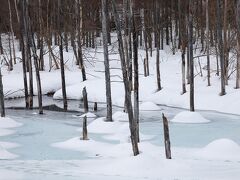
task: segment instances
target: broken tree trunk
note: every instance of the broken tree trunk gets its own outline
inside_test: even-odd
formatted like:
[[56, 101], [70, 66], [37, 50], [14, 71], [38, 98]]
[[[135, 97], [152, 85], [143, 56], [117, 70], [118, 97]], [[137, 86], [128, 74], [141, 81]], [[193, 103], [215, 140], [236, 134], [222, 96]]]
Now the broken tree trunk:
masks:
[[82, 136], [81, 140], [90, 140], [88, 138], [87, 125], [87, 118], [88, 117], [84, 116], [83, 121], [83, 127], [82, 132]]
[[167, 159], [171, 159], [171, 148], [170, 141], [169, 132], [168, 121], [164, 114], [162, 114], [163, 121], [164, 133], [164, 137], [165, 151], [166, 157]]
[[83, 98], [84, 112], [87, 113], [88, 111], [88, 101], [86, 87], [84, 87], [82, 93]]

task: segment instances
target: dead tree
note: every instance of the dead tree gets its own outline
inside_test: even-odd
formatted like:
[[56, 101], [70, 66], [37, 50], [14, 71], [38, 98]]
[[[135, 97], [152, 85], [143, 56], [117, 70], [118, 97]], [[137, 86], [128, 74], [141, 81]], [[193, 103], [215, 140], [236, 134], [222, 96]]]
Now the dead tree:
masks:
[[83, 119], [83, 123], [82, 136], [81, 140], [90, 140], [88, 138], [87, 125], [87, 116], [84, 116]]
[[[130, 19], [132, 24], [131, 28], [132, 27], [131, 33], [133, 34], [133, 54], [134, 72], [134, 118], [136, 122], [137, 129], [136, 130], [136, 134], [138, 142], [140, 142], [139, 131], [139, 74], [138, 51], [138, 34], [136, 29], [135, 16], [133, 13], [132, 4], [131, 0], [129, 0], [130, 2], [130, 14], [131, 18]], [[130, 85], [131, 87], [131, 84]]]
[[207, 36], [206, 39], [206, 43], [207, 59], [207, 76], [208, 86], [210, 86], [211, 85], [210, 80], [210, 49], [209, 45], [210, 46], [209, 25], [209, 0], [206, 0], [206, 32]]
[[217, 23], [217, 32], [218, 46], [220, 59], [221, 75], [221, 90], [220, 95], [222, 96], [226, 94], [225, 85], [225, 69], [224, 71], [225, 67], [224, 51], [223, 47], [222, 30], [222, 20], [221, 13], [222, 15], [221, 10], [221, 0], [217, 0], [216, 3], [216, 7], [217, 5], [216, 9]]
[[162, 114], [163, 123], [164, 131], [164, 139], [165, 151], [166, 157], [167, 159], [171, 159], [171, 148], [170, 139], [169, 132], [168, 121], [164, 114]]
[[84, 108], [84, 112], [87, 113], [89, 108], [88, 107], [88, 101], [86, 87], [84, 87], [82, 91], [83, 101]]
[[26, 19], [25, 21], [26, 13], [26, 9], [27, 3], [26, 5], [26, 0], [23, 0], [19, 2], [20, 20], [20, 39], [22, 56], [22, 60], [23, 78], [24, 85], [25, 103], [25, 107], [28, 108], [29, 108], [28, 96], [29, 96], [28, 90], [27, 73], [26, 74], [27, 68], [27, 63], [29, 58], [27, 49], [27, 43], [28, 41], [26, 29]]
[[5, 117], [5, 111], [4, 96], [3, 85], [2, 80], [1, 67], [0, 70], [0, 107], [1, 117]]
[[38, 58], [37, 53], [36, 47], [34, 39], [34, 34], [31, 30], [32, 37], [31, 38], [31, 47], [33, 55], [34, 61], [35, 70], [36, 74], [37, 89], [38, 93], [38, 100], [39, 114], [43, 114], [42, 98], [42, 94], [41, 81], [39, 70]]
[[182, 94], [185, 94], [186, 92], [186, 63], [185, 58], [187, 42], [186, 27], [186, 18], [184, 14], [182, 13], [185, 8], [183, 8], [181, 0], [178, 0], [178, 5], [179, 21], [179, 26], [180, 36], [179, 34], [180, 39], [181, 55], [182, 64], [181, 62], [182, 68], [181, 66], [182, 74]]
[[188, 24], [189, 28], [188, 38], [189, 48], [189, 55], [190, 59], [189, 60], [190, 82], [190, 111], [195, 111], [194, 104], [194, 66], [193, 49], [193, 7], [193, 1], [191, 0], [189, 0], [189, 20]]
[[236, 70], [237, 68], [236, 83], [236, 88], [239, 88], [240, 84], [240, 0], [237, 0], [237, 11], [236, 16], [237, 32], [237, 66]]
[[62, 13], [63, 13], [62, 11], [61, 0], [58, 0], [58, 32], [59, 30], [58, 34], [60, 38], [59, 50], [60, 56], [60, 63], [61, 75], [62, 89], [63, 103], [63, 107], [66, 112], [67, 110], [68, 105], [67, 102], [66, 88], [65, 77], [65, 70], [64, 65], [63, 48], [63, 37], [62, 32], [61, 30], [63, 26], [62, 23], [63, 22], [62, 17], [63, 17]]
[[[156, 23], [155, 27], [156, 25], [155, 33], [157, 41], [156, 44], [157, 42], [156, 55], [156, 66], [157, 82], [157, 91], [160, 91], [162, 88], [161, 84], [160, 69], [160, 41], [159, 43], [160, 39], [160, 14], [159, 1], [156, 1], [156, 8], [155, 13], [156, 19]], [[162, 27], [162, 24], [161, 25]]]
[[102, 30], [103, 42], [104, 56], [105, 74], [106, 93], [107, 113], [106, 121], [112, 121], [112, 106], [111, 89], [111, 85], [110, 72], [109, 63], [108, 46], [108, 36], [107, 19], [107, 0], [102, 0]]
[[[3, 54], [3, 48], [2, 44], [1, 31], [0, 33], [0, 55]], [[1, 17], [0, 19], [0, 24], [1, 22]]]
[[136, 122], [133, 115], [133, 111], [131, 99], [131, 94], [126, 67], [127, 67], [125, 58], [122, 35], [121, 29], [120, 18], [117, 12], [116, 7], [116, 1], [114, 0], [112, 0], [112, 6], [114, 19], [116, 27], [118, 41], [119, 47], [119, 51], [121, 63], [123, 79], [125, 93], [126, 97], [125, 99], [128, 112], [129, 123], [131, 136], [131, 140], [133, 151], [134, 156], [138, 155], [139, 153], [138, 145], [137, 132], [137, 127]]

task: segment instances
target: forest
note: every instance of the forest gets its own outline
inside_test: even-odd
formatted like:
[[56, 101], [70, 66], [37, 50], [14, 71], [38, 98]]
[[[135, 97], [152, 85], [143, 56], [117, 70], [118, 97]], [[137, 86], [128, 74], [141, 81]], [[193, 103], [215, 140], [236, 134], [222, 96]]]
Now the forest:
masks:
[[[23, 112], [30, 113], [29, 118], [33, 118], [35, 113], [39, 119], [52, 116], [50, 108], [54, 104], [55, 111], [63, 113], [58, 119], [62, 119], [70, 113], [77, 117], [82, 134], [81, 138], [67, 140], [63, 137], [58, 140], [49, 142], [54, 148], [67, 149], [90, 152], [105, 159], [100, 163], [104, 164], [104, 160], [111, 158], [118, 162], [117, 167], [133, 161], [131, 158], [121, 164], [119, 159], [126, 154], [116, 155], [109, 151], [130, 149], [133, 156], [142, 157], [140, 164], [151, 161], [153, 170], [145, 174], [132, 174], [136, 178], [172, 178], [170, 170], [175, 166], [164, 161], [168, 167], [165, 173], [159, 174], [154, 168], [154, 157], [163, 146], [164, 157], [158, 161], [174, 159], [175, 145], [179, 143], [186, 148], [184, 138], [170, 130], [188, 133], [185, 124], [190, 124], [188, 137], [195, 138], [189, 140], [191, 148], [187, 150], [191, 154], [194, 148], [204, 147], [198, 158], [216, 158], [225, 161], [237, 161], [240, 156], [240, 141], [237, 127], [240, 120], [240, 18], [240, 0], [44, 0], [2, 0], [0, 8], [0, 109], [2, 120], [19, 116], [24, 119]], [[116, 179], [117, 173], [131, 179], [131, 171], [139, 172], [146, 168], [143, 164], [139, 169], [134, 162], [134, 168], [130, 167], [126, 174], [120, 170], [113, 174], [104, 169], [102, 171]], [[218, 179], [221, 174], [214, 176], [207, 171], [198, 171], [198, 165], [189, 176], [204, 179]], [[105, 138], [104, 134], [112, 134], [107, 138], [120, 142], [116, 148], [111, 141], [100, 140], [96, 137], [99, 132]], [[152, 143], [153, 139], [149, 140], [142, 132], [164, 139], [160, 145]], [[238, 179], [240, 175], [238, 171], [233, 171], [229, 178], [229, 174], [225, 173], [223, 179]], [[162, 125], [162, 134], [153, 129], [156, 125], [151, 125], [151, 118], [157, 121], [160, 130]], [[185, 157], [183, 150], [176, 147], [180, 159]], [[222, 150], [218, 157], [213, 152], [217, 149], [223, 147], [229, 147]], [[149, 154], [142, 156], [148, 149], [155, 154], [148, 159]], [[195, 127], [200, 134], [204, 130], [204, 135], [193, 135]], [[222, 119], [231, 119], [231, 125], [226, 125]], [[187, 177], [187, 174], [175, 173], [176, 177]], [[207, 133], [210, 139], [201, 143]], [[231, 170], [236, 169], [240, 166], [233, 163]], [[207, 167], [212, 165], [206, 161], [202, 162]], [[183, 167], [179, 165], [182, 172], [189, 172]], [[20, 121], [23, 125], [28, 124], [27, 120]], [[235, 158], [227, 156], [232, 153], [236, 154]], [[122, 143], [122, 139], [126, 139], [128, 145]], [[175, 164], [181, 164], [181, 160], [177, 159]], [[170, 141], [173, 132], [173, 147]], [[188, 165], [197, 165], [192, 160]], [[231, 135], [227, 129], [233, 128]], [[4, 146], [0, 144], [0, 154]], [[98, 174], [94, 174], [93, 179], [97, 179]], [[92, 160], [93, 165], [100, 162]], [[216, 132], [207, 132], [208, 128]], [[80, 173], [76, 177], [85, 177]], [[223, 162], [220, 167], [226, 168]], [[217, 161], [212, 164], [216, 168]], [[21, 114], [16, 109], [22, 109]], [[194, 141], [199, 143], [194, 147]], [[95, 152], [93, 147], [100, 150]], [[192, 159], [196, 156], [186, 157]], [[81, 144], [83, 140], [87, 144]]]

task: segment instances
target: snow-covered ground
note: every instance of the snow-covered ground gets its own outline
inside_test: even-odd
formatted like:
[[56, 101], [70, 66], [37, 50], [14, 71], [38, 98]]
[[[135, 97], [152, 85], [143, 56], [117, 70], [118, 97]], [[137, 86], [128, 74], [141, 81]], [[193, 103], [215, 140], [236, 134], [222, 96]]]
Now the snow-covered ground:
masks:
[[[165, 50], [161, 50], [161, 77], [163, 89], [157, 93], [155, 62], [156, 53], [154, 49], [153, 54], [149, 61], [150, 65], [150, 77], [143, 77], [143, 60], [145, 56], [145, 50], [139, 50], [140, 88], [140, 101], [147, 103], [140, 106], [141, 110], [148, 110], [152, 107], [154, 111], [155, 107], [151, 104], [161, 104], [165, 105], [185, 108], [189, 109], [189, 92], [187, 87], [187, 93], [182, 96], [181, 89], [181, 54], [179, 51], [173, 56], [171, 50], [166, 47]], [[227, 113], [240, 114], [239, 108], [240, 104], [239, 95], [240, 97], [240, 90], [234, 89], [235, 85], [235, 73], [232, 73], [227, 87], [227, 95], [223, 96], [219, 96], [220, 88], [220, 77], [216, 75], [216, 57], [211, 55], [211, 86], [207, 87], [206, 68], [206, 57], [202, 57], [196, 59], [195, 68], [195, 107], [199, 110], [213, 110]], [[82, 99], [82, 89], [86, 86], [90, 101], [95, 102], [105, 102], [105, 89], [104, 68], [102, 48], [98, 46], [98, 49], [85, 49], [85, 63], [88, 81], [82, 82], [82, 79], [80, 70], [75, 64], [74, 56], [72, 51], [66, 52], [64, 54], [66, 74], [67, 96], [70, 99]], [[20, 63], [16, 63], [12, 72], [7, 71], [7, 67], [3, 67], [3, 77], [4, 91], [7, 98], [22, 97], [24, 96], [23, 89], [23, 81], [22, 68]], [[114, 50], [110, 55], [111, 78], [112, 84], [112, 94], [113, 104], [123, 106], [124, 98], [124, 92], [122, 80], [121, 68], [116, 46]], [[41, 75], [42, 89], [44, 94], [51, 92], [55, 92], [54, 99], [61, 99], [62, 97], [60, 73], [60, 70], [55, 70], [54, 67], [50, 68], [48, 54], [44, 55], [45, 61], [45, 71], [40, 73]], [[37, 94], [36, 83], [34, 77], [34, 93]], [[203, 75], [201, 78], [200, 74], [200, 68], [199, 63], [201, 64]], [[58, 48], [53, 49], [57, 53]], [[19, 51], [16, 55], [20, 57]]]

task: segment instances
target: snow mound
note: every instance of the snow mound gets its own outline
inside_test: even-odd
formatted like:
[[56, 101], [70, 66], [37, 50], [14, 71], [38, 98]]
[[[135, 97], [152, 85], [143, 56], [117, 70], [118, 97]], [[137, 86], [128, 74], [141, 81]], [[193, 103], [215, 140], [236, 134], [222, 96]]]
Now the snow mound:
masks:
[[6, 150], [1, 146], [0, 147], [0, 160], [14, 159], [18, 157], [17, 155], [11, 153]]
[[128, 114], [120, 111], [118, 111], [114, 113], [113, 116], [113, 120], [116, 121], [127, 121], [128, 123]]
[[195, 154], [198, 156], [205, 159], [205, 158], [208, 159], [227, 160], [240, 160], [240, 146], [236, 143], [233, 141], [229, 139], [219, 139], [212, 142], [203, 148], [198, 152]]
[[98, 117], [93, 113], [90, 112], [83, 114], [79, 117], [82, 118], [86, 116], [88, 118], [93, 118]]
[[15, 143], [8, 142], [4, 142], [0, 141], [0, 147], [4, 148], [5, 149], [10, 149], [15, 148], [21, 146], [19, 144]]
[[184, 111], [180, 113], [175, 116], [171, 121], [171, 122], [184, 123], [208, 123], [211, 121], [207, 119], [206, 119], [200, 114], [196, 112], [194, 112]]
[[140, 103], [139, 109], [143, 111], [149, 111], [160, 110], [160, 107], [158, 106], [154, 103], [149, 101], [150, 102], [145, 102], [141, 104]]
[[[106, 123], [105, 118], [98, 118], [88, 125], [88, 132], [93, 133], [94, 133], [111, 134], [116, 132], [116, 128], [117, 130], [120, 124], [120, 122], [115, 121], [111, 122], [107, 122]], [[83, 129], [78, 129], [81, 130]]]
[[63, 142], [60, 142], [51, 144], [51, 146], [58, 148], [71, 150], [75, 151], [79, 151], [87, 153], [89, 155], [93, 156], [101, 154], [104, 154], [110, 145], [105, 143], [95, 141], [90, 139], [91, 140], [80, 140], [80, 138], [78, 137], [74, 137], [74, 138], [67, 140]]
[[7, 136], [15, 133], [15, 131], [13, 130], [5, 129], [1, 129], [0, 127], [0, 137], [3, 136]]
[[21, 126], [22, 124], [17, 122], [10, 118], [6, 117], [1, 117], [0, 120], [0, 128], [12, 128]]
[[[130, 137], [130, 133], [129, 124], [127, 123], [120, 125], [119, 126], [116, 130], [114, 134], [110, 134], [109, 136], [109, 134], [104, 136], [103, 138], [109, 140], [113, 140], [120, 141], [120, 143], [130, 143], [131, 141]], [[139, 132], [141, 142], [142, 141], [146, 141], [151, 139], [155, 137], [152, 135], [147, 135], [140, 133]]]

